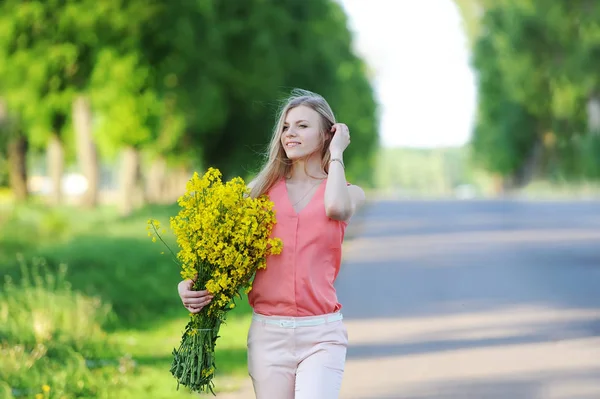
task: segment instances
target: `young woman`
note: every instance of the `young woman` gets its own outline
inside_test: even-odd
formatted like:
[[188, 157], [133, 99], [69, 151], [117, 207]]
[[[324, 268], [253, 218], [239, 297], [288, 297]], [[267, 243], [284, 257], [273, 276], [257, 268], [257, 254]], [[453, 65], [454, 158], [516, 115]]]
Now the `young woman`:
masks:
[[[336, 122], [331, 108], [321, 96], [304, 90], [295, 90], [281, 110], [270, 145], [269, 157], [263, 169], [251, 183], [251, 196], [269, 195], [274, 204], [277, 221], [272, 234], [283, 241], [283, 253], [269, 257], [266, 268], [257, 273], [248, 299], [254, 311], [248, 337], [248, 367], [257, 399], [338, 399], [344, 369], [348, 339], [334, 285], [341, 264], [341, 249], [347, 223], [365, 199], [365, 193], [360, 187], [346, 183], [343, 154], [350, 142], [348, 126]], [[207, 291], [191, 291], [192, 280], [179, 282], [178, 291], [184, 306], [191, 312], [199, 312], [213, 298]]]

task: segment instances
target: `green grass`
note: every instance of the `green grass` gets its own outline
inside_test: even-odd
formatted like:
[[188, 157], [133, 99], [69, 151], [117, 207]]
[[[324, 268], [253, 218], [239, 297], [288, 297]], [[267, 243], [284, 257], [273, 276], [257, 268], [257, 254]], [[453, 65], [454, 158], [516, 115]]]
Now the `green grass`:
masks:
[[[175, 398], [176, 381], [168, 372], [171, 362], [171, 350], [178, 345], [185, 319], [175, 319], [153, 329], [120, 331], [112, 334], [112, 338], [131, 354], [137, 363], [136, 377], [131, 379], [127, 385], [120, 393], [119, 398], [137, 398], [139, 393], [146, 392], [153, 398]], [[221, 327], [221, 336], [218, 341], [216, 351], [218, 371], [215, 380], [217, 390], [236, 388], [240, 378], [246, 374], [246, 333], [251, 319], [246, 309], [236, 309], [229, 316], [227, 325]], [[189, 396], [184, 388], [177, 393], [181, 396]]]
[[[152, 243], [146, 234], [146, 221], [153, 217], [168, 227], [169, 216], [176, 215], [177, 206], [144, 208], [127, 218], [119, 217], [117, 211], [107, 207], [92, 211], [66, 207], [49, 210], [41, 205], [29, 204], [0, 210], [0, 271], [10, 279], [1, 292], [21, 293], [13, 296], [0, 296], [0, 315], [9, 315], [10, 320], [0, 320], [1, 324], [11, 326], [11, 332], [0, 328], [0, 370], [13, 370], [11, 375], [0, 380], [9, 381], [9, 386], [0, 382], [0, 399], [7, 390], [23, 397], [39, 392], [43, 385], [51, 386], [50, 397], [62, 390], [66, 397], [170, 398], [191, 395], [183, 388], [176, 392], [176, 382], [169, 372], [172, 351], [178, 344], [188, 319], [187, 311], [181, 306], [176, 287], [180, 279], [178, 266], [163, 251], [168, 254], [162, 243]], [[244, 298], [230, 314], [217, 342], [217, 370], [215, 379], [217, 390], [236, 388], [239, 378], [246, 375], [246, 337], [251, 311]], [[45, 342], [39, 335], [40, 324], [47, 327]], [[33, 363], [37, 371], [23, 372], [23, 367]], [[45, 346], [41, 352], [34, 352], [40, 342]], [[176, 251], [174, 239], [168, 238], [171, 248]]]
[[[119, 374], [114, 372], [123, 357], [117, 345], [110, 342], [102, 326], [112, 315], [110, 307], [97, 298], [88, 297], [73, 290], [65, 279], [66, 267], [62, 264], [57, 273], [49, 272], [42, 261], [38, 260], [30, 263], [20, 260], [21, 276], [17, 284], [9, 277], [5, 279], [0, 295], [0, 381], [5, 381], [4, 396], [31, 397], [40, 394], [44, 385], [59, 397], [106, 397], [112, 388], [118, 386]], [[102, 368], [94, 367], [89, 364], [98, 364], [108, 359], [115, 359], [114, 363]], [[114, 378], [108, 377], [112, 369]]]

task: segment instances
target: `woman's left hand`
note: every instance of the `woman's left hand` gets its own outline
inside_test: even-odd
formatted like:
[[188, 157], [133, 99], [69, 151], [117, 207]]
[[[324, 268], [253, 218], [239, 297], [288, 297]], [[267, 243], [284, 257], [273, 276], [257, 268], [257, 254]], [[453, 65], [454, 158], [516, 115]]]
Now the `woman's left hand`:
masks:
[[331, 131], [333, 133], [333, 137], [330, 143], [329, 147], [331, 154], [339, 154], [341, 155], [350, 143], [350, 136], [348, 126], [342, 123], [337, 123], [332, 126]]

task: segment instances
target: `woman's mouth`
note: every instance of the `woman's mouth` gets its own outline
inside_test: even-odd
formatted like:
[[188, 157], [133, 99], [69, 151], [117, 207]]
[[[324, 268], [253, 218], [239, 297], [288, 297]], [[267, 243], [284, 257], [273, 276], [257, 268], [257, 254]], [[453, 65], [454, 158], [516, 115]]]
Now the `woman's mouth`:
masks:
[[288, 142], [287, 144], [286, 142], [286, 147], [290, 148], [294, 147], [298, 145], [300, 145], [300, 143], [298, 142]]

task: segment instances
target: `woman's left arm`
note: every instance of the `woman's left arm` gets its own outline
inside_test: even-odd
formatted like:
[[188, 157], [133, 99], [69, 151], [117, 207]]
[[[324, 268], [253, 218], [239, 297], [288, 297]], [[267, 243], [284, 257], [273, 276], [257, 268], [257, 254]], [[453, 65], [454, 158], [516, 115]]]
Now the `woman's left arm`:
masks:
[[329, 218], [346, 222], [350, 219], [365, 200], [365, 193], [361, 187], [353, 185], [348, 185], [346, 180], [343, 159], [343, 153], [350, 142], [348, 127], [344, 124], [335, 124], [332, 128], [334, 136], [330, 144], [330, 150], [331, 158], [329, 166], [329, 170], [324, 199], [326, 213]]

